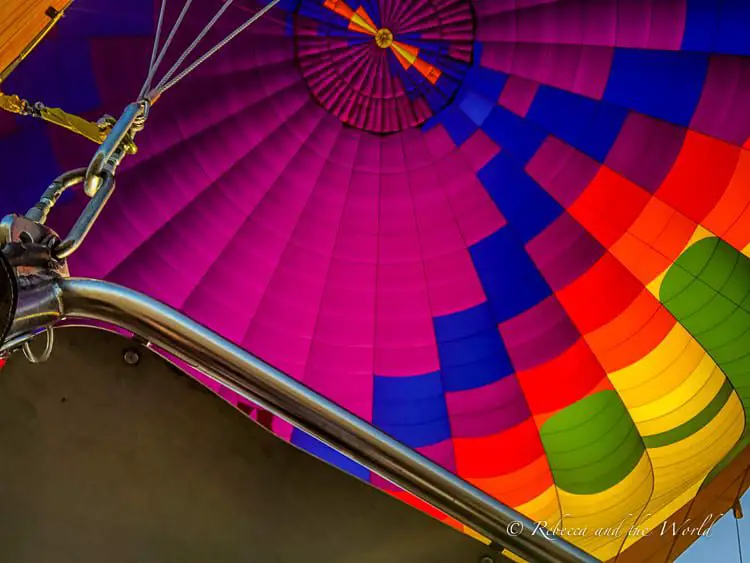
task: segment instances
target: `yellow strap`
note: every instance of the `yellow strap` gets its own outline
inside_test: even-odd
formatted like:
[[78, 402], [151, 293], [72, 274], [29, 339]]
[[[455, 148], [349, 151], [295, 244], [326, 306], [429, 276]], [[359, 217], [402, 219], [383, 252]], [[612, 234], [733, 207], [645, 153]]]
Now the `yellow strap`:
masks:
[[100, 145], [105, 139], [112, 125], [100, 127], [98, 123], [92, 122], [80, 117], [66, 112], [58, 108], [52, 108], [42, 107], [39, 112], [39, 117], [46, 121], [62, 127], [80, 135]]
[[[0, 83], [28, 56], [60, 19], [73, 0], [0, 0], [0, 43]], [[17, 96], [4, 94], [0, 90], [0, 109], [16, 114], [36, 117], [76, 133], [98, 144], [103, 142], [112, 125], [109, 119], [103, 119], [98, 123], [92, 122], [78, 116], [70, 114], [59, 108], [50, 108], [40, 104], [31, 104]]]
[[26, 105], [17, 95], [7, 95], [0, 92], [0, 109], [13, 113], [20, 114], [24, 114]]
[[115, 120], [108, 116], [97, 122], [89, 121], [81, 117], [66, 112], [59, 108], [52, 108], [39, 104], [32, 105], [15, 95], [8, 95], [0, 92], [0, 109], [21, 115], [27, 115], [39, 118], [80, 135], [98, 144], [103, 143]]

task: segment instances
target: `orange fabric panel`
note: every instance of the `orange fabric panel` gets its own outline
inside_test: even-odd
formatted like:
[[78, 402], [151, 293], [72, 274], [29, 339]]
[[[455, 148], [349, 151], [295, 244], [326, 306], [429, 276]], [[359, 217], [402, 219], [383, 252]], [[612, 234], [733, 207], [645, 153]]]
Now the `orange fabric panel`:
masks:
[[645, 286], [672, 264], [682, 252], [696, 229], [696, 224], [658, 199], [652, 198], [625, 235], [612, 246], [610, 250]]
[[495, 477], [480, 479], [468, 479], [471, 483], [492, 496], [512, 507], [520, 506], [535, 499], [554, 484], [550, 468], [545, 455], [543, 455], [517, 471]]
[[666, 257], [651, 246], [628, 232], [611, 247], [610, 251], [643, 285], [647, 285], [662, 272], [670, 266], [673, 261]]
[[721, 237], [737, 249], [741, 250], [750, 243], [750, 151], [743, 150], [731, 181], [725, 192], [712, 211], [703, 222], [704, 226], [712, 232]]
[[695, 230], [696, 223], [673, 209], [658, 199], [651, 199], [629, 230], [632, 235], [646, 243], [672, 262], [682, 253]]
[[50, 6], [59, 12], [68, 4], [69, 0], [3, 0], [0, 4], [0, 73], [7, 68], [48, 24], [50, 19], [45, 13]]
[[325, 0], [324, 5], [327, 8], [347, 19], [350, 21], [355, 12], [349, 7], [347, 3], [341, 0]]
[[423, 60], [418, 58], [414, 63], [415, 68], [432, 84], [436, 84], [442, 74], [441, 71], [434, 66], [428, 63]]
[[649, 353], [663, 340], [676, 324], [674, 317], [645, 289], [622, 314], [586, 337], [587, 341], [605, 369], [610, 373], [631, 365]]

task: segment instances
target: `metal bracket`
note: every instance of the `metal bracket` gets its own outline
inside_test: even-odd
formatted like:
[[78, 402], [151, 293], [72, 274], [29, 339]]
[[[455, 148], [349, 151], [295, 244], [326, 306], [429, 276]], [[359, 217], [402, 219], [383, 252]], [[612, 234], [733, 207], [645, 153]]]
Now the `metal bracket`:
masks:
[[[1, 318], [3, 342], [0, 342], [0, 355], [4, 356], [20, 348], [28, 360], [34, 363], [41, 363], [49, 359], [54, 345], [53, 326], [63, 316], [59, 290], [55, 289], [53, 283], [69, 276], [66, 261], [55, 258], [54, 249], [59, 242], [58, 235], [43, 224], [20, 215], [10, 215], [0, 220], [0, 258], [3, 274], [0, 283]], [[30, 341], [43, 332], [47, 338], [43, 352], [38, 355], [31, 350]]]

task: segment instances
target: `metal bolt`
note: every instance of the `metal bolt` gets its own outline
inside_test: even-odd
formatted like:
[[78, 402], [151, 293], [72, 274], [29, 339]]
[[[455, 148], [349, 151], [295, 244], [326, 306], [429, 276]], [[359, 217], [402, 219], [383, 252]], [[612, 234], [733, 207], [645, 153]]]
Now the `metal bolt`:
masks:
[[133, 366], [137, 365], [140, 361], [140, 353], [134, 349], [130, 348], [125, 350], [123, 354], [123, 358], [124, 362], [128, 365]]
[[479, 563], [494, 563], [494, 559], [491, 556], [485, 555], [479, 560]]

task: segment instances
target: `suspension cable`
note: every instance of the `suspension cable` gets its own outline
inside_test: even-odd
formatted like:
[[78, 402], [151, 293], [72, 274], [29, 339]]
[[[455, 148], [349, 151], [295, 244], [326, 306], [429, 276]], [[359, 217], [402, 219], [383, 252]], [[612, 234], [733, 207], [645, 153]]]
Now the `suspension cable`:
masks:
[[[187, 0], [177, 19], [173, 25], [167, 38], [154, 64], [150, 66], [146, 80], [143, 86], [140, 98], [144, 98], [144, 93], [148, 91], [155, 75], [175, 36], [183, 21], [192, 2], [192, 0]], [[166, 5], [166, 0], [162, 0], [162, 8]], [[155, 37], [155, 44], [158, 40], [158, 37]], [[160, 18], [162, 13], [162, 9], [160, 10]]]
[[157, 90], [162, 87], [165, 83], [169, 81], [185, 60], [195, 48], [198, 44], [213, 27], [218, 20], [232, 4], [235, 0], [226, 0], [224, 4], [217, 12], [209, 22], [180, 56], [171, 68], [166, 72], [157, 85], [155, 89]]
[[741, 538], [740, 531], [739, 522], [739, 518], [735, 518], [736, 534], [738, 546], [739, 563], [743, 563], [743, 554]]
[[153, 78], [152, 69], [155, 69], [155, 62], [158, 54], [158, 50], [164, 18], [166, 6], [166, 0], [162, 0], [161, 3], [157, 26], [155, 34], [153, 47], [149, 65], [149, 71], [138, 98], [143, 98], [146, 92], [150, 89]]
[[[160, 81], [157, 85], [142, 97], [152, 103], [168, 90], [179, 82], [224, 47], [246, 29], [253, 24], [281, 1], [279, 0], [271, 0], [261, 9], [192, 63], [178, 74], [172, 77], [178, 65], [174, 66]], [[206, 35], [233, 0], [228, 0], [216, 16], [209, 22], [196, 39], [180, 57], [179, 64], [190, 54], [200, 40]], [[166, 42], [156, 66], [161, 62], [167, 46]], [[148, 72], [151, 77], [156, 73], [155, 67]]]

